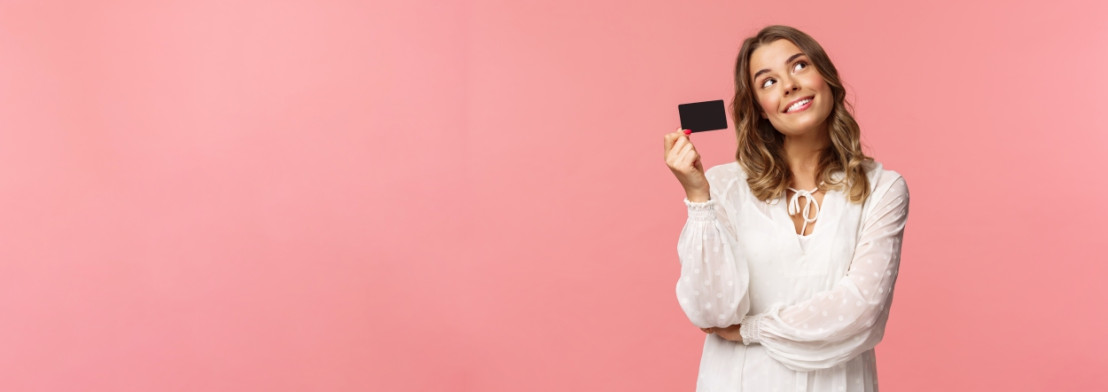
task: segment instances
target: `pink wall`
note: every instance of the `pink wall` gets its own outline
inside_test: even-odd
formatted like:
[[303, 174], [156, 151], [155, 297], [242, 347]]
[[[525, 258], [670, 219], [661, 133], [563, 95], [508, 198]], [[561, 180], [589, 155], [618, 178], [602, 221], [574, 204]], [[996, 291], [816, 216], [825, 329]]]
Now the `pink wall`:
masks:
[[[877, 0], [784, 5], [779, 2], [444, 1], [201, 1], [2, 2], [0, 10], [0, 198], [5, 223], [0, 230], [0, 391], [423, 391], [692, 390], [703, 334], [684, 319], [672, 294], [677, 272], [676, 239], [685, 217], [680, 188], [663, 164], [661, 135], [677, 126], [676, 103], [728, 97], [733, 57], [742, 38], [773, 22], [794, 25], [812, 34], [831, 54], [852, 92], [869, 153], [909, 179], [913, 201], [894, 310], [878, 352], [881, 386], [892, 391], [1065, 390], [1108, 388], [1106, 258], [1093, 244], [1104, 235], [1108, 126], [1101, 103], [1108, 86], [1106, 8], [1093, 1], [1007, 2], [932, 1], [900, 6]], [[695, 137], [709, 167], [732, 159], [734, 136], [727, 130]]]

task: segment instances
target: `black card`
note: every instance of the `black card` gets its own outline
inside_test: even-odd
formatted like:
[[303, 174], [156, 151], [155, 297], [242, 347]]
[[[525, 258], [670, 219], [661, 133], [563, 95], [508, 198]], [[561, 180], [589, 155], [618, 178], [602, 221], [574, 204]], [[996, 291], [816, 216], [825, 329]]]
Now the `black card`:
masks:
[[678, 107], [682, 129], [688, 129], [694, 132], [698, 132], [722, 129], [728, 128], [723, 100], [710, 101], [684, 104], [677, 105]]

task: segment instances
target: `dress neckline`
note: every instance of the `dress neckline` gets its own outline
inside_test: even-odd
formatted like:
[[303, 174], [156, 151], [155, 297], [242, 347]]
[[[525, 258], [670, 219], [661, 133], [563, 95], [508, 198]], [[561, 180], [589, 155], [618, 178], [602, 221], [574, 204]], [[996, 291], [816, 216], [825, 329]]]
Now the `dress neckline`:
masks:
[[[831, 195], [832, 189], [823, 190], [823, 203], [818, 202], [813, 194], [819, 191], [824, 184], [822, 182], [810, 190], [788, 187], [792, 192], [792, 197], [788, 197], [788, 193], [781, 195], [782, 199], [786, 200], [786, 217], [789, 218], [789, 232], [802, 239], [807, 239], [813, 236], [821, 230], [817, 228], [812, 228], [812, 233], [808, 235], [804, 235], [804, 231], [808, 231], [808, 224], [813, 223], [818, 220], [823, 216], [823, 209], [828, 203], [828, 196]], [[800, 233], [797, 233], [797, 227], [792, 224], [792, 215], [800, 214], [804, 222], [800, 227]], [[800, 198], [804, 198], [803, 207], [801, 207]], [[811, 211], [813, 205], [815, 210], [813, 215]]]
[[[787, 211], [790, 217], [800, 213], [803, 223], [799, 235], [803, 237], [806, 230], [807, 225], [818, 220], [821, 215], [821, 209], [819, 203], [813, 194], [819, 191], [819, 186], [810, 190], [800, 190], [789, 187], [787, 189], [794, 192], [793, 196], [788, 200], [787, 207]], [[800, 206], [800, 201], [801, 197], [805, 200], [802, 209]], [[825, 191], [824, 202], [826, 204], [827, 198], [827, 194]], [[813, 215], [811, 209], [813, 206], [815, 210]], [[815, 230], [809, 235], [815, 235]]]
[[837, 191], [833, 189], [829, 189], [825, 191], [823, 203], [817, 203], [820, 207], [817, 215], [815, 221], [820, 223], [815, 227], [810, 235], [804, 235], [796, 232], [796, 228], [791, 216], [789, 214], [788, 207], [790, 199], [785, 193], [772, 204], [783, 201], [785, 205], [774, 209], [780, 212], [782, 225], [789, 235], [793, 236], [796, 246], [803, 252], [805, 252], [808, 244], [812, 242], [812, 237], [823, 236], [822, 232], [826, 230], [830, 230], [828, 225], [834, 222], [828, 219], [832, 217], [827, 211], [829, 207], [833, 213], [837, 207]]

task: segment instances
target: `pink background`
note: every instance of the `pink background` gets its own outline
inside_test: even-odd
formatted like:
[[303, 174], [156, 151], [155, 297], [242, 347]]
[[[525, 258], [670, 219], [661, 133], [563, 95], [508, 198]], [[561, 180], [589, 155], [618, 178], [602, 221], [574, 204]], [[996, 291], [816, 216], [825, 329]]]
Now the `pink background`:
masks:
[[[703, 334], [685, 319], [674, 298], [677, 237], [686, 217], [680, 187], [662, 162], [662, 135], [678, 126], [675, 104], [730, 96], [732, 63], [740, 41], [768, 23], [791, 24], [808, 32], [825, 46], [850, 89], [869, 153], [907, 178], [913, 197], [895, 303], [885, 339], [878, 348], [881, 387], [890, 391], [1067, 390], [1108, 388], [1106, 261], [1094, 244], [1104, 236], [1108, 127], [1103, 106], [1108, 85], [1106, 7], [1095, 1], [767, 2], [449, 1], [7, 1], [0, 4], [0, 309], [0, 391], [568, 391], [689, 391], [694, 385]], [[731, 130], [694, 135], [707, 167], [731, 161], [735, 148]]]

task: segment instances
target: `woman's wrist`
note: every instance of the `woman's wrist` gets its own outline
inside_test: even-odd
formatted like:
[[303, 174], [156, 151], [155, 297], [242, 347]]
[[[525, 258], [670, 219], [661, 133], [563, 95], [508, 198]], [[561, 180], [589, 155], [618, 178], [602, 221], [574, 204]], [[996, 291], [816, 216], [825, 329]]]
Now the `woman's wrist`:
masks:
[[686, 190], [686, 198], [691, 202], [697, 202], [697, 203], [709, 201], [710, 199], [710, 192], [707, 190], [701, 190], [697, 189], [695, 190]]
[[739, 333], [744, 344], [748, 345], [751, 344], [760, 343], [761, 336], [760, 335], [760, 327], [759, 323], [764, 315], [761, 314], [757, 315], [746, 315], [741, 322], [741, 327]]

